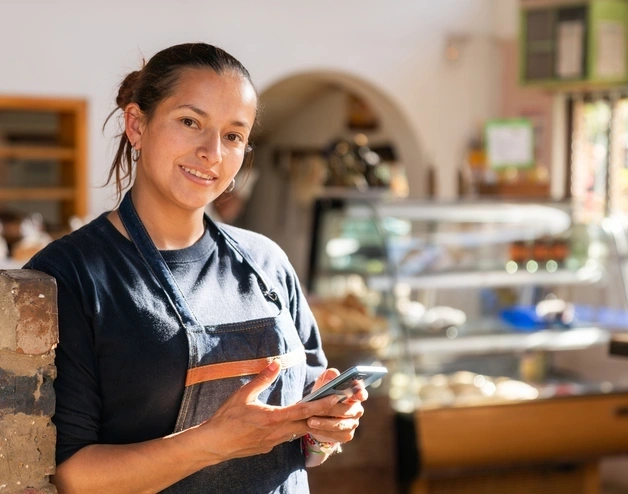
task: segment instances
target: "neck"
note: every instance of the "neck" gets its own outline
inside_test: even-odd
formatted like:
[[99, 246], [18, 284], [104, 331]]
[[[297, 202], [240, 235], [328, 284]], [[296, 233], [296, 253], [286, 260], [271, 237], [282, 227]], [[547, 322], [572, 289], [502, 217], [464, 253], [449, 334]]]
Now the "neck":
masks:
[[159, 202], [153, 197], [149, 197], [142, 193], [141, 189], [134, 186], [131, 192], [134, 206], [143, 224], [155, 245], [160, 250], [172, 250], [181, 249], [191, 246], [202, 236], [204, 231], [203, 216], [203, 209], [189, 211], [182, 208], [171, 207], [167, 208], [159, 207]]

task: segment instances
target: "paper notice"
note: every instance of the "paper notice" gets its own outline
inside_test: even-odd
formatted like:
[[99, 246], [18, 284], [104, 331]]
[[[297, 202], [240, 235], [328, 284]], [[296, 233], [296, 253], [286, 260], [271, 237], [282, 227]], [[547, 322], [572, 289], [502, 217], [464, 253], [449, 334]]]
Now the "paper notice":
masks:
[[557, 34], [558, 41], [557, 48], [556, 73], [559, 78], [581, 78], [583, 74], [584, 25], [583, 21], [566, 21], [560, 23], [558, 27]]
[[534, 162], [533, 149], [533, 131], [532, 126], [519, 123], [515, 124], [492, 124], [487, 127], [486, 137], [487, 141], [487, 156], [490, 167], [523, 166], [529, 166]]
[[622, 23], [615, 21], [599, 21], [597, 24], [597, 31], [598, 37], [596, 59], [595, 76], [599, 78], [621, 78], [625, 76], [625, 29]]

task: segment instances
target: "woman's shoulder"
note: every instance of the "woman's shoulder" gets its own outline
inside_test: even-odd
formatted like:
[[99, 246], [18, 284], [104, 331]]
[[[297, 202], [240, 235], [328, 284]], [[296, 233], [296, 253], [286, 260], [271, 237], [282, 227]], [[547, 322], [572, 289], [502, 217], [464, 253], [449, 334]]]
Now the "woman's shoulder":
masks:
[[238, 245], [256, 260], [265, 263], [272, 260], [286, 266], [290, 265], [287, 255], [279, 245], [271, 239], [259, 233], [229, 225], [224, 224], [220, 224], [221, 229], [238, 243]]

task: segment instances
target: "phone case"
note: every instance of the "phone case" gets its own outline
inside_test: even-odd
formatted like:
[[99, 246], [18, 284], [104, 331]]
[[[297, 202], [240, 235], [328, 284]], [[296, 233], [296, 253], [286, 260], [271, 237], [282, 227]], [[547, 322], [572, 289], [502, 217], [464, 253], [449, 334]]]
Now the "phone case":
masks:
[[342, 395], [341, 401], [343, 401], [351, 396], [355, 393], [356, 389], [365, 388], [385, 376], [388, 372], [385, 367], [371, 366], [356, 366], [348, 369], [337, 377], [303, 398], [300, 403], [319, 399], [334, 394]]

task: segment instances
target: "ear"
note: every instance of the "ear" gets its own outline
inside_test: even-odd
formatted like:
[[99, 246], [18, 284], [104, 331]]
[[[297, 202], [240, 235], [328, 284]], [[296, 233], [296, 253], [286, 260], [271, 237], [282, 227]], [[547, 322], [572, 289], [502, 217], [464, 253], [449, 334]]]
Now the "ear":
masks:
[[127, 137], [132, 145], [139, 151], [141, 148], [141, 137], [144, 130], [144, 114], [136, 103], [129, 103], [124, 110], [125, 132]]

